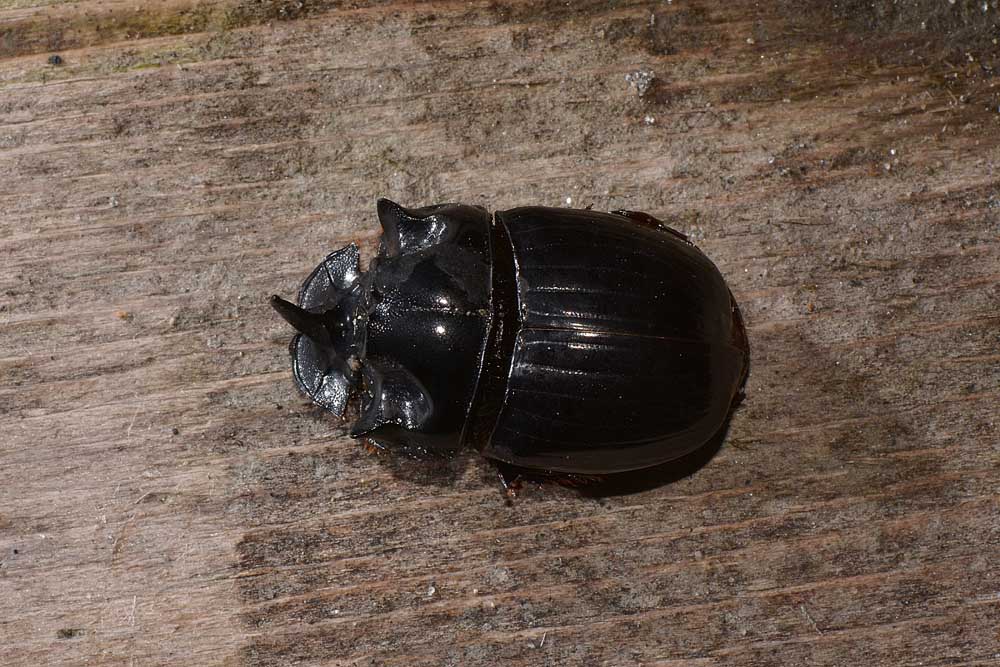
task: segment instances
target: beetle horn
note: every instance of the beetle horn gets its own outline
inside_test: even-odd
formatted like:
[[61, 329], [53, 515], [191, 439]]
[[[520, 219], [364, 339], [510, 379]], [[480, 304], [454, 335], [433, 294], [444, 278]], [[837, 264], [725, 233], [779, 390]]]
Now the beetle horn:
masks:
[[357, 375], [353, 356], [345, 360], [338, 351], [345, 346], [334, 341], [324, 316], [301, 308], [275, 295], [271, 297], [270, 303], [279, 314], [301, 334], [292, 338], [290, 350], [293, 361], [293, 374], [298, 385], [315, 402], [338, 416], [342, 416], [348, 401], [357, 384]]
[[448, 226], [446, 221], [434, 216], [435, 212], [449, 205], [438, 205], [413, 209], [406, 208], [390, 200], [382, 198], [377, 201], [377, 212], [383, 232], [379, 256], [392, 257], [423, 249], [441, 242], [447, 231]]
[[400, 255], [402, 250], [402, 227], [408, 222], [413, 222], [413, 216], [402, 206], [388, 199], [382, 198], [377, 201], [377, 214], [383, 230], [383, 235], [381, 241], [380, 254], [391, 257]]
[[365, 383], [361, 416], [351, 429], [351, 437], [358, 437], [368, 434], [381, 426], [390, 424], [399, 426], [408, 430], [418, 430], [423, 427], [433, 413], [433, 402], [429, 393], [422, 383], [406, 368], [396, 365], [380, 368], [374, 366], [370, 363], [366, 363], [362, 371]]
[[317, 343], [328, 345], [332, 344], [330, 334], [325, 324], [323, 316], [304, 309], [276, 295], [271, 295], [270, 304], [279, 315], [294, 328], [301, 333], [307, 336]]

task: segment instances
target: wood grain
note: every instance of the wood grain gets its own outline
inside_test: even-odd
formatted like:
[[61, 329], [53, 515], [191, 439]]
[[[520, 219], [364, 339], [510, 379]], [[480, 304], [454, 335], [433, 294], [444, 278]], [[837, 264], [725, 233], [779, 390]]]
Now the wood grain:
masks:
[[[995, 2], [814, 2], [373, 2], [0, 0], [0, 663], [7, 665], [859, 665], [983, 665], [1000, 663], [1000, 244], [1000, 9]], [[559, 486], [532, 487], [508, 506], [488, 466], [471, 456], [438, 466], [371, 457], [346, 436], [345, 426], [305, 404], [290, 379], [286, 328], [265, 306], [270, 292], [290, 294], [324, 253], [353, 240], [372, 252], [378, 195], [417, 205], [453, 199], [497, 209], [526, 203], [648, 210], [691, 236], [725, 273], [746, 315], [754, 358], [746, 398], [718, 455], [690, 477], [636, 494], [597, 498]], [[625, 76], [641, 69], [653, 75], [643, 92]]]

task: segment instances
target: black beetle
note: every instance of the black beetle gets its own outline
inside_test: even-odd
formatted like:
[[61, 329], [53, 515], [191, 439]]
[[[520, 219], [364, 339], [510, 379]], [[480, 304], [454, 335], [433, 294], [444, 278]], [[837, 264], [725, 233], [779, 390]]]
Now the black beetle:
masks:
[[361, 394], [361, 415], [350, 434], [411, 455], [450, 454], [470, 445], [490, 459], [526, 472], [594, 476], [650, 468], [690, 453], [719, 435], [740, 396], [749, 364], [748, 343], [739, 310], [717, 267], [682, 235], [644, 213], [525, 207], [490, 214], [482, 207], [448, 204], [408, 209], [382, 198], [377, 211], [383, 231], [378, 252], [365, 273], [359, 269], [359, 249], [353, 244], [329, 255], [304, 281], [297, 306], [274, 295], [270, 303], [299, 332], [290, 343], [296, 382], [314, 402], [341, 417], [351, 396]]

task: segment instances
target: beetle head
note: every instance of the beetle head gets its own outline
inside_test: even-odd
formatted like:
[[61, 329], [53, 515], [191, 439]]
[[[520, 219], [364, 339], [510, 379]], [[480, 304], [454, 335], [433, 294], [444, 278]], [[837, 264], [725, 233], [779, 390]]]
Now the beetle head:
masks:
[[359, 357], [364, 344], [364, 320], [358, 316], [358, 304], [362, 290], [358, 247], [352, 244], [329, 255], [308, 277], [300, 290], [298, 306], [275, 295], [271, 297], [270, 303], [281, 316], [300, 333], [292, 339], [290, 347], [295, 378], [300, 388], [318, 404], [342, 417], [347, 402], [358, 384]]
[[[271, 297], [271, 306], [299, 332], [291, 342], [294, 376], [299, 387], [316, 403], [342, 418], [350, 398], [358, 395], [361, 413], [350, 434], [409, 450], [448, 449], [457, 446], [478, 372], [479, 350], [474, 341], [484, 335], [489, 304], [489, 214], [483, 208], [451, 204], [408, 209], [382, 198], [376, 206], [383, 232], [377, 253], [364, 273], [359, 268], [359, 249], [353, 244], [329, 255], [305, 280], [296, 305], [277, 296]], [[441, 375], [438, 368], [461, 368], [460, 377]], [[412, 341], [433, 332], [423, 345], [413, 345]]]

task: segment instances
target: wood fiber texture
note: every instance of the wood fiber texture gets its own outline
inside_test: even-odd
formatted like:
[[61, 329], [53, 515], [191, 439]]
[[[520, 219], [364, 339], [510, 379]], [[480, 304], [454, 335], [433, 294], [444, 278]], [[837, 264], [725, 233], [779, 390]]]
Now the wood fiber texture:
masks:
[[[996, 0], [494, 2], [0, 0], [0, 665], [332, 665], [441, 666], [987, 665], [1000, 663], [1000, 8]], [[436, 466], [371, 456], [346, 436], [345, 425], [309, 406], [293, 387], [286, 346], [291, 333], [265, 304], [272, 291], [288, 296], [325, 253], [355, 240], [370, 257], [378, 233], [373, 202], [381, 195], [410, 206], [455, 200], [499, 209], [534, 204], [648, 211], [687, 234], [719, 265], [744, 311], [753, 354], [746, 399], [715, 459], [686, 478], [631, 494], [596, 497], [561, 486], [530, 487], [509, 506], [489, 466], [473, 456]]]

